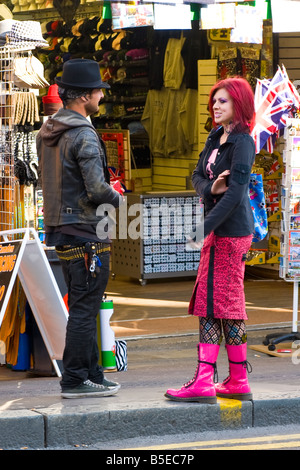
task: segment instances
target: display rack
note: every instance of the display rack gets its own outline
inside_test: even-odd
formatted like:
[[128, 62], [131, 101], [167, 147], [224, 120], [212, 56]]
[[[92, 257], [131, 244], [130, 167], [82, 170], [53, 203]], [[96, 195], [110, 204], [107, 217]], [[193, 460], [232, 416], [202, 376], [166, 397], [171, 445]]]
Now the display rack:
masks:
[[198, 268], [200, 257], [200, 250], [191, 248], [187, 243], [187, 237], [202, 220], [202, 208], [197, 197], [193, 191], [183, 191], [179, 192], [167, 192], [163, 193], [151, 192], [142, 194], [130, 193], [126, 194], [126, 204], [120, 207], [118, 215], [116, 239], [112, 243], [112, 277], [123, 275], [138, 279], [141, 285], [145, 285], [148, 279], [195, 276]]
[[284, 135], [285, 145], [283, 153], [284, 172], [282, 176], [281, 199], [281, 236], [279, 276], [286, 281], [293, 282], [293, 309], [292, 332], [289, 334], [275, 334], [267, 335], [264, 344], [267, 345], [269, 350], [276, 350], [275, 345], [288, 340], [293, 341], [300, 339], [300, 334], [297, 327], [298, 317], [298, 290], [300, 278], [300, 119], [287, 119]]
[[13, 96], [14, 72], [14, 52], [10, 49], [6, 47], [0, 47], [0, 84], [1, 104], [0, 127], [0, 168], [1, 172], [0, 195], [0, 231], [14, 229], [14, 194], [15, 184], [14, 167], [13, 144], [13, 133], [14, 129], [13, 124], [14, 111]]

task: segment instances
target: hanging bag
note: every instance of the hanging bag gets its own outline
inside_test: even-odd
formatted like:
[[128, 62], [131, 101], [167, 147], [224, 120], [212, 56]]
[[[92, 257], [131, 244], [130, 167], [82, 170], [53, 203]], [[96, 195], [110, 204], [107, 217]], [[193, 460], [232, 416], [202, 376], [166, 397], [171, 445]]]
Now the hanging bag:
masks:
[[267, 213], [266, 209], [265, 196], [264, 192], [262, 175], [260, 174], [252, 173], [250, 178], [249, 189], [249, 196], [254, 218], [254, 225], [253, 242], [255, 243], [260, 241], [264, 239], [268, 232]]

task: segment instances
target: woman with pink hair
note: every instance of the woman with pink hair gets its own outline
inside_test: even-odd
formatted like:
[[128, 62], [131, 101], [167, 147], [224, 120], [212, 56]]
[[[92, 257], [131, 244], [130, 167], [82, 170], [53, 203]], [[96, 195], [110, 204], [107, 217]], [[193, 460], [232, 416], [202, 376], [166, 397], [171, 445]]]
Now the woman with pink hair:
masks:
[[[216, 403], [217, 396], [251, 401], [252, 397], [247, 375], [247, 339], [245, 321], [247, 317], [245, 306], [244, 283], [245, 262], [247, 253], [251, 245], [254, 222], [248, 192], [251, 170], [255, 157], [255, 144], [250, 135], [254, 113], [254, 94], [248, 82], [239, 76], [218, 81], [211, 90], [208, 105], [214, 128], [210, 133], [192, 176], [193, 185], [204, 205], [204, 222], [203, 233], [204, 239], [197, 277], [189, 307], [189, 313], [199, 317], [198, 365], [194, 378], [177, 390], [169, 389], [164, 396], [174, 401], [195, 401], [203, 403]], [[214, 383], [214, 374], [223, 331], [229, 363], [229, 377], [222, 383]]]

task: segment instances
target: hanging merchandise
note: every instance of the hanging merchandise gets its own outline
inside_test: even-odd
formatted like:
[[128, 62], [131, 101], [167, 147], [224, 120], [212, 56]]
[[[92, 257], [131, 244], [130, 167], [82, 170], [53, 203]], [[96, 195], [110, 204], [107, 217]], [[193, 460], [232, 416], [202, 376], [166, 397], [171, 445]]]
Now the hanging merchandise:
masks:
[[263, 18], [259, 9], [249, 5], [236, 5], [235, 10], [236, 20], [236, 24], [234, 28], [232, 28], [231, 33], [230, 41], [234, 43], [241, 43], [262, 44], [263, 34]]
[[66, 22], [67, 24], [71, 24], [77, 10], [80, 4], [80, 0], [53, 0], [53, 4], [54, 8], [56, 8], [60, 15]]
[[39, 89], [50, 85], [44, 76], [44, 68], [42, 63], [34, 56], [31, 53], [27, 56], [20, 56], [15, 58], [14, 63], [14, 82], [16, 87], [21, 88], [35, 88]]
[[261, 77], [261, 52], [259, 48], [249, 47], [244, 47], [242, 46], [239, 48], [241, 60], [241, 71], [240, 75], [245, 78], [254, 90], [257, 82], [257, 78]]
[[20, 282], [17, 277], [5, 313], [1, 326], [0, 333], [0, 341], [5, 342], [6, 352], [6, 362], [12, 365], [16, 365], [18, 360], [19, 339], [21, 334], [25, 333], [26, 326], [25, 317], [25, 310], [26, 298], [23, 290], [21, 287]]
[[8, 45], [19, 48], [28, 50], [37, 48], [48, 47], [48, 42], [43, 38], [40, 23], [36, 21], [20, 21], [11, 19], [7, 19], [0, 22], [0, 45]]
[[185, 71], [184, 61], [181, 55], [181, 51], [184, 45], [186, 39], [182, 32], [179, 38], [170, 38], [167, 44], [164, 60], [164, 86], [171, 89], [175, 90], [179, 90], [182, 84], [183, 79]]
[[219, 4], [213, 5], [209, 4], [200, 10], [200, 19], [201, 29], [230, 29], [235, 27], [235, 8], [236, 8], [234, 3], [227, 4]]
[[246, 79], [254, 90], [256, 85], [256, 81], [260, 76], [261, 60], [260, 56], [261, 54], [259, 48], [243, 46], [239, 47], [228, 47], [220, 50], [218, 56], [218, 78], [221, 79], [238, 75]]
[[38, 161], [36, 151], [35, 139], [35, 135], [32, 131], [31, 128], [27, 129], [23, 126], [17, 126], [14, 135], [14, 161], [15, 175], [18, 180], [20, 185], [24, 185], [28, 186], [33, 185], [34, 187], [37, 185], [38, 177], [37, 171], [38, 165]]
[[154, 29], [159, 30], [180, 30], [191, 29], [191, 11], [189, 5], [180, 4], [170, 5], [160, 4], [154, 3], [154, 16], [155, 20], [154, 25]]
[[42, 97], [43, 109], [44, 116], [48, 116], [53, 114], [57, 112], [58, 110], [59, 109], [63, 107], [63, 103], [58, 94], [58, 84], [54, 84], [49, 87], [47, 95]]
[[273, 30], [274, 33], [299, 32], [299, 23], [300, 9], [300, 5], [299, 1], [285, 0], [271, 0], [271, 7]]
[[237, 76], [240, 72], [240, 55], [237, 47], [228, 47], [220, 50], [218, 57], [218, 79], [224, 79], [231, 76]]
[[254, 218], [254, 227], [253, 242], [255, 243], [260, 241], [264, 239], [268, 232], [268, 227], [266, 207], [264, 190], [263, 185], [263, 179], [261, 174], [256, 174], [252, 173], [250, 178], [249, 191], [249, 196]]
[[33, 126], [37, 122], [39, 122], [39, 111], [37, 99], [35, 92], [30, 92], [16, 91], [13, 96], [14, 114], [14, 125], [23, 125], [27, 124]]
[[258, 153], [264, 148], [271, 153], [273, 150], [275, 142], [285, 127], [287, 118], [297, 111], [300, 107], [300, 97], [295, 87], [290, 81], [284, 66], [282, 65], [277, 71], [273, 78], [269, 80], [268, 79], [258, 80], [255, 91], [255, 120], [254, 127], [252, 131], [252, 136], [254, 139], [256, 147], [256, 153]]

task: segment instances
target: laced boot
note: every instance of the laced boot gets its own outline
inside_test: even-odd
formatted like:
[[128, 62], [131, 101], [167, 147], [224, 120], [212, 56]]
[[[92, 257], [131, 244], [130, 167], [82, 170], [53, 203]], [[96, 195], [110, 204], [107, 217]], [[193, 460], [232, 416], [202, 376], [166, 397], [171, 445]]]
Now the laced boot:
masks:
[[247, 373], [252, 371], [251, 365], [247, 362], [247, 342], [240, 345], [226, 345], [227, 352], [229, 363], [229, 375], [223, 382], [215, 384], [216, 392], [217, 396], [219, 397], [235, 399], [245, 401], [252, 400], [252, 395], [248, 381]]
[[216, 371], [216, 362], [220, 346], [219, 345], [204, 343], [198, 343], [198, 365], [193, 379], [177, 390], [173, 389], [166, 390], [165, 396], [170, 399], [176, 401], [185, 401], [189, 402], [194, 401], [201, 403], [206, 403], [213, 404], [217, 402], [214, 380], [214, 375]]

